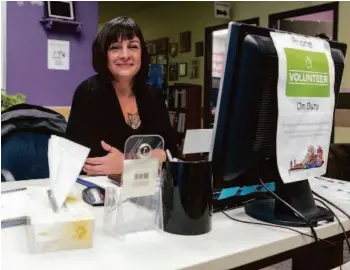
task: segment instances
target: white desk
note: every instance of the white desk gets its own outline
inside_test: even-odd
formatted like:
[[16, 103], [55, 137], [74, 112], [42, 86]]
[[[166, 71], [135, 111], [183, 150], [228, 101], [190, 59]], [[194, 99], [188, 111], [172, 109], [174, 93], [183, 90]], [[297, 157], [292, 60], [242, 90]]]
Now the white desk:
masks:
[[340, 267], [338, 267], [331, 270], [350, 270], [350, 262], [344, 264]]
[[[197, 236], [179, 236], [166, 233], [146, 232], [130, 235], [123, 241], [119, 241], [114, 238], [104, 234], [102, 221], [103, 208], [93, 208], [93, 212], [96, 218], [96, 225], [94, 243], [94, 248], [87, 250], [79, 250], [30, 255], [27, 248], [27, 241], [24, 227], [2, 229], [1, 241], [2, 269], [7, 270], [27, 269], [28, 267], [38, 270], [82, 269], [86, 270], [107, 269], [148, 269], [152, 270], [189, 269], [227, 269], [237, 267], [311, 243], [313, 239], [288, 230], [240, 223], [230, 220], [221, 213], [214, 214], [212, 231], [208, 234]], [[316, 228], [319, 238], [326, 238], [342, 233], [339, 225], [335, 222]], [[44, 180], [34, 180], [8, 183], [2, 183], [2, 190], [26, 186], [45, 186], [48, 182]], [[243, 208], [227, 212], [238, 219], [252, 220], [244, 214]], [[346, 220], [344, 216], [339, 214], [346, 230], [350, 231], [350, 220]], [[350, 212], [350, 204], [336, 202], [342, 207]], [[309, 229], [298, 229], [310, 234]]]

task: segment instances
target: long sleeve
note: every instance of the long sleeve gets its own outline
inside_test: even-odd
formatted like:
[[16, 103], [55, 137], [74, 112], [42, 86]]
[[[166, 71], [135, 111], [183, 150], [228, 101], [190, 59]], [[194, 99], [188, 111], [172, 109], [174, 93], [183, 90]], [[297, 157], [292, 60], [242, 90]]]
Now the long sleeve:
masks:
[[76, 89], [73, 99], [70, 114], [66, 131], [66, 138], [70, 140], [90, 148], [91, 150], [89, 155], [90, 157], [101, 156], [104, 154], [103, 150], [100, 144], [101, 139], [101, 135], [99, 131], [98, 121], [96, 113], [96, 108], [94, 108], [93, 96], [90, 92], [88, 88], [88, 83], [84, 82]]

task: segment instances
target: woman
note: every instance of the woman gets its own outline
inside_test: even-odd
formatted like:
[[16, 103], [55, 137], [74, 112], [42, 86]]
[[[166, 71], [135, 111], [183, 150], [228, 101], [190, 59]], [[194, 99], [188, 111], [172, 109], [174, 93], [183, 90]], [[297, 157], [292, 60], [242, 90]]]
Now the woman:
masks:
[[[78, 87], [74, 95], [66, 133], [66, 138], [91, 148], [89, 156], [82, 170], [89, 175], [103, 175], [118, 174], [122, 172], [124, 146], [125, 142], [131, 135], [144, 134], [157, 134], [163, 137], [167, 148], [172, 152], [176, 152], [176, 143], [174, 139], [167, 109], [163, 98], [159, 90], [150, 88], [146, 85], [149, 63], [146, 45], [141, 30], [131, 18], [119, 17], [106, 23], [100, 31], [93, 44], [93, 67], [97, 74], [82, 82]], [[165, 161], [165, 155], [163, 151], [154, 154], [161, 161]]]

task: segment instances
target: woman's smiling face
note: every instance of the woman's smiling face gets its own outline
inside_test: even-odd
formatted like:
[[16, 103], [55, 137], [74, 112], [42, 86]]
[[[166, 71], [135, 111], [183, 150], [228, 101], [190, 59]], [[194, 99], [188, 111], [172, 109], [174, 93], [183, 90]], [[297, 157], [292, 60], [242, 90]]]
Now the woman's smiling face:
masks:
[[113, 76], [118, 80], [132, 80], [137, 73], [140, 69], [141, 65], [141, 44], [140, 40], [136, 35], [131, 39], [120, 39], [116, 42], [111, 44], [107, 54], [108, 63], [108, 67]]

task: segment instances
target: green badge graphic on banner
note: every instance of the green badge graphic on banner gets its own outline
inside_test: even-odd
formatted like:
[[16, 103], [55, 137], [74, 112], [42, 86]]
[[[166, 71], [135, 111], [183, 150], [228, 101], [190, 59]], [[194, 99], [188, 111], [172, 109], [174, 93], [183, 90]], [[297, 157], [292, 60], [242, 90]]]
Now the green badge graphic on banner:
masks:
[[319, 52], [306, 51], [297, 49], [288, 48], [284, 48], [287, 61], [287, 72], [286, 95], [290, 97], [330, 97], [330, 80], [328, 60], [326, 54]]

